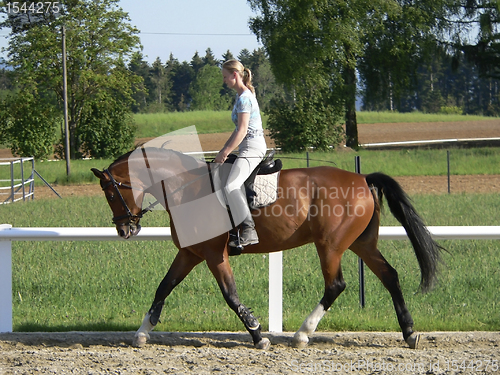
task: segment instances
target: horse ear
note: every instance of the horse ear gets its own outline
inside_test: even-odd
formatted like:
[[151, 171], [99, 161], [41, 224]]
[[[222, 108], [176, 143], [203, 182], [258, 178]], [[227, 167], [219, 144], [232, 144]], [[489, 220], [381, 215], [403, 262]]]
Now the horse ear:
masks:
[[97, 178], [102, 179], [100, 180], [104, 180], [105, 178], [105, 176], [103, 172], [95, 168], [91, 168], [91, 170]]

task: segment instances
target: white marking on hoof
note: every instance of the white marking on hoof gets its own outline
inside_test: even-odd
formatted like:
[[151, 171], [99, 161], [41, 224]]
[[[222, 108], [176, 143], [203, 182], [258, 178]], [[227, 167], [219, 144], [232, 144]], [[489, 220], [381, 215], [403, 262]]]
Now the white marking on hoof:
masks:
[[258, 349], [264, 350], [268, 350], [270, 348], [271, 344], [270, 340], [267, 338], [262, 338], [263, 339], [254, 346]]
[[302, 349], [308, 346], [309, 339], [306, 333], [299, 331], [295, 333], [295, 334], [292, 341], [292, 346], [299, 349]]
[[149, 334], [142, 332], [138, 332], [134, 337], [134, 339], [132, 345], [134, 347], [141, 348], [145, 346], [146, 344], [148, 339], [150, 338]]
[[325, 314], [326, 312], [322, 304], [320, 302], [302, 324], [299, 330], [295, 334], [292, 342], [292, 346], [298, 348], [304, 348], [308, 345], [309, 339], [308, 337], [313, 334], [316, 329], [319, 322]]
[[144, 318], [141, 326], [136, 333], [132, 344], [135, 347], [144, 347], [149, 339], [150, 339], [149, 333], [154, 327], [150, 322], [150, 315], [151, 314], [147, 313]]
[[411, 334], [406, 340], [407, 343], [411, 349], [417, 349], [420, 337], [420, 335], [419, 334], [414, 332], [414, 333]]

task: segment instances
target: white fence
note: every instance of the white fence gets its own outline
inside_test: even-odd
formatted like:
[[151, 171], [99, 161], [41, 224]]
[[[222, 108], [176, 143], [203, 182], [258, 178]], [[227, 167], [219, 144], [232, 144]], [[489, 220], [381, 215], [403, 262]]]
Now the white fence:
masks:
[[[10, 166], [10, 179], [0, 179], [0, 204], [10, 203], [21, 200], [25, 200], [28, 198], [33, 198], [34, 190], [34, 158], [0, 158], [0, 167], [5, 166]], [[27, 163], [31, 161], [31, 172], [26, 179], [24, 175], [24, 163]], [[19, 166], [19, 171], [16, 173], [16, 166]], [[20, 178], [15, 178], [15, 174], [19, 174]], [[8, 186], [4, 186], [6, 182]]]
[[[148, 241], [171, 240], [170, 227], [155, 227], [143, 228], [138, 236], [125, 240], [117, 236], [115, 227], [97, 228], [52, 228], [48, 227], [40, 228], [13, 228], [7, 224], [1, 224], [0, 229], [0, 332], [12, 332], [12, 241]], [[282, 252], [269, 253], [269, 332], [282, 332]], [[500, 226], [430, 226], [428, 228], [434, 239], [500, 239]], [[400, 240], [407, 239], [406, 233], [402, 227], [380, 227], [379, 238], [387, 240]]]

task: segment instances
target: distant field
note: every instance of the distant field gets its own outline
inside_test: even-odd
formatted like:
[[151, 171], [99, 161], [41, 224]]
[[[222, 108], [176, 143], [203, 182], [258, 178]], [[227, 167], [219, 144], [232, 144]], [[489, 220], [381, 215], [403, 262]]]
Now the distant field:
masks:
[[[188, 126], [195, 125], [199, 134], [211, 133], [228, 132], [233, 130], [234, 126], [230, 119], [230, 111], [196, 111], [192, 112], [179, 112], [147, 114], [137, 114], [133, 116], [137, 127], [137, 138], [154, 137], [174, 131]], [[462, 121], [491, 120], [491, 117], [435, 114], [426, 114], [417, 112], [407, 113], [375, 112], [357, 112], [357, 119], [360, 124], [390, 123], [411, 122], [449, 122]], [[267, 116], [263, 114], [263, 123], [265, 128], [267, 123]]]
[[198, 134], [228, 132], [234, 130], [234, 125], [231, 121], [231, 111], [195, 111], [193, 112], [178, 112], [164, 113], [142, 114], [135, 114], [134, 118], [137, 128], [137, 138], [156, 137], [186, 127], [194, 125], [196, 126]]
[[419, 112], [404, 113], [390, 112], [365, 112], [361, 111], [356, 113], [357, 117], [357, 122], [361, 124], [392, 123], [401, 123], [405, 122], [407, 123], [430, 122], [447, 122], [468, 121], [487, 120], [491, 120], [494, 118], [490, 117], [471, 115], [441, 114], [427, 114]]

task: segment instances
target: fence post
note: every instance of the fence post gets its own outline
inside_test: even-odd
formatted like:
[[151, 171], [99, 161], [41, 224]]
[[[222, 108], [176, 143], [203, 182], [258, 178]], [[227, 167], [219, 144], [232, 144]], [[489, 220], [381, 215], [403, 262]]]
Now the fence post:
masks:
[[447, 150], [447, 175], [448, 189], [448, 193], [449, 195], [451, 190], [450, 181], [450, 152], [451, 151]]
[[15, 186], [14, 175], [14, 162], [12, 161], [10, 161], [10, 168], [11, 186], [11, 201], [14, 202], [15, 200], [15, 191], [14, 184]]
[[[12, 242], [9, 240], [0, 240], [0, 315], [0, 332], [12, 332], [12, 257]], [[0, 230], [8, 230], [13, 227], [8, 224], [0, 224]]]
[[269, 253], [269, 332], [273, 332], [282, 333], [282, 296], [283, 275], [282, 268], [282, 257], [283, 259], [282, 251]]

